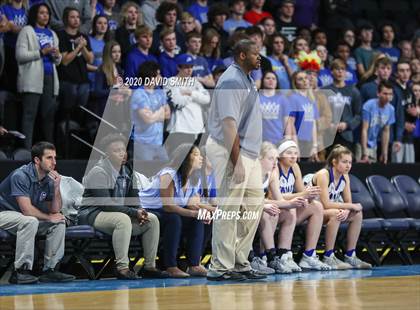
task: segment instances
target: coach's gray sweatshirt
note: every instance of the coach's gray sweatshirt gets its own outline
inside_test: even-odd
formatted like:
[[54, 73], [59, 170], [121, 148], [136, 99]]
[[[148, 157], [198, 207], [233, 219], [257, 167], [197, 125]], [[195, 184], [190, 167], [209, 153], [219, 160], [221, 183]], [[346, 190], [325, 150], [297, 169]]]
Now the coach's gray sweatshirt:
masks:
[[92, 16], [90, 4], [90, 0], [46, 0], [47, 5], [49, 5], [51, 12], [50, 24], [51, 28], [57, 32], [64, 29], [63, 19], [63, 12], [66, 7], [73, 7], [78, 9], [80, 13], [80, 17], [81, 27], [80, 31], [86, 34], [89, 34], [91, 27]]

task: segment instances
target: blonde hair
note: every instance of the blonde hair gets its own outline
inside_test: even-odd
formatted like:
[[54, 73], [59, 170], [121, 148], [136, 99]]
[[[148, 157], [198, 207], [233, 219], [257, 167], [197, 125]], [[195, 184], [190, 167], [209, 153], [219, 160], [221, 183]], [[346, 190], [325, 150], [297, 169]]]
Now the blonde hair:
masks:
[[342, 145], [338, 144], [331, 150], [331, 151], [327, 158], [327, 167], [330, 168], [333, 166], [333, 162], [334, 160], [338, 160], [340, 159], [342, 155], [348, 155], [353, 156], [352, 152], [346, 147]]
[[273, 148], [277, 153], [277, 149], [273, 143], [266, 141], [262, 143], [260, 151], [260, 155], [259, 158], [262, 159], [267, 156], [268, 152], [270, 152]]
[[143, 15], [140, 9], [140, 7], [137, 3], [130, 1], [129, 1], [125, 3], [124, 4], [121, 8], [120, 18], [121, 18], [120, 22], [120, 26], [125, 26], [126, 21], [127, 17], [128, 9], [132, 7], [135, 7], [137, 10], [138, 14], [137, 23], [137, 27], [143, 24]]
[[112, 59], [112, 50], [114, 46], [120, 46], [119, 42], [114, 41], [110, 41], [105, 44], [103, 52], [103, 62], [101, 66], [106, 78], [108, 86], [112, 86], [116, 83], [116, 79], [114, 71], [114, 62]]

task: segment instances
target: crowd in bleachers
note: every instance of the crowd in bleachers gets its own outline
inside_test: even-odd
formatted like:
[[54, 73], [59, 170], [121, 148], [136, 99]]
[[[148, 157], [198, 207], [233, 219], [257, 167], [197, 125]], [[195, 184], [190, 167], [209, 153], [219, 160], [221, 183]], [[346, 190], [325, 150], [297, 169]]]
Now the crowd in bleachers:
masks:
[[[174, 147], [170, 137], [175, 134], [183, 142], [198, 139], [205, 131], [209, 97], [220, 75], [233, 61], [231, 50], [234, 43], [248, 37], [260, 47], [261, 68], [250, 73], [261, 93], [264, 139], [277, 145], [286, 136], [292, 137], [313, 161], [325, 161], [328, 144], [342, 143], [353, 151], [358, 162], [420, 162], [420, 8], [416, 1], [405, 0], [397, 4], [390, 1], [370, 1], [233, 0], [228, 3], [217, 1], [104, 0], [4, 0], [0, 8], [0, 106], [0, 135], [7, 135], [7, 129], [20, 130], [26, 138], [14, 141], [14, 146], [29, 149], [34, 142], [44, 140], [58, 143], [60, 157], [79, 157], [60, 144], [70, 143], [69, 131], [75, 130], [86, 141], [93, 143], [100, 122], [85, 110], [102, 117], [111, 91], [128, 87], [133, 89], [129, 101], [134, 129], [132, 140], [139, 143], [141, 151], [137, 158], [165, 160]], [[157, 85], [154, 90], [139, 82], [158, 75], [169, 78], [193, 77], [198, 85], [193, 89], [170, 89]], [[317, 136], [308, 135], [300, 124], [300, 118], [290, 107], [314, 103], [314, 113], [303, 118], [319, 130]], [[335, 108], [341, 106], [344, 115], [335, 123], [337, 134], [334, 141], [324, 141], [322, 135], [334, 118]], [[299, 59], [303, 53], [315, 51], [319, 58], [317, 68], [306, 68]], [[278, 94], [277, 90], [296, 89], [294, 98]], [[4, 116], [16, 102], [21, 102], [21, 109], [13, 107], [14, 117], [8, 118]], [[317, 94], [320, 90], [332, 90], [326, 101]], [[188, 54], [193, 61], [186, 62]], [[78, 142], [71, 146], [77, 150]], [[168, 134], [168, 143], [163, 147]]]

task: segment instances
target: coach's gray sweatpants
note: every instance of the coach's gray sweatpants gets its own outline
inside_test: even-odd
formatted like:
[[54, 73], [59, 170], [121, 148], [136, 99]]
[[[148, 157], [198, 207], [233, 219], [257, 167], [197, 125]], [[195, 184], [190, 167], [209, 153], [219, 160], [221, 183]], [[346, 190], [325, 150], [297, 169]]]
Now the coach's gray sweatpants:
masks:
[[64, 254], [65, 236], [65, 232], [66, 230], [64, 222], [58, 223], [54, 223], [46, 221], [41, 221], [32, 216], [26, 216], [19, 212], [13, 211], [2, 211], [0, 214], [0, 228], [16, 236], [16, 243], [15, 260], [14, 265], [16, 269], [23, 268], [31, 270], [33, 265], [35, 237], [37, 234], [46, 236], [44, 259], [44, 265], [43, 270], [49, 269], [53, 269], [62, 258]]

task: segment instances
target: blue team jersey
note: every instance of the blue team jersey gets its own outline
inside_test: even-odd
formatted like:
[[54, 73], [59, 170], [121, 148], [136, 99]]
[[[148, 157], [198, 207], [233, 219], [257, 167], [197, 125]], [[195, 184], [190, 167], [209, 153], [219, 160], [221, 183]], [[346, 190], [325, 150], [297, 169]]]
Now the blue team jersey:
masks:
[[295, 188], [295, 184], [296, 180], [292, 167], [290, 167], [286, 175], [282, 170], [280, 165], [278, 165], [279, 171], [280, 173], [279, 178], [280, 188], [280, 192], [283, 194], [289, 194], [294, 192]]

